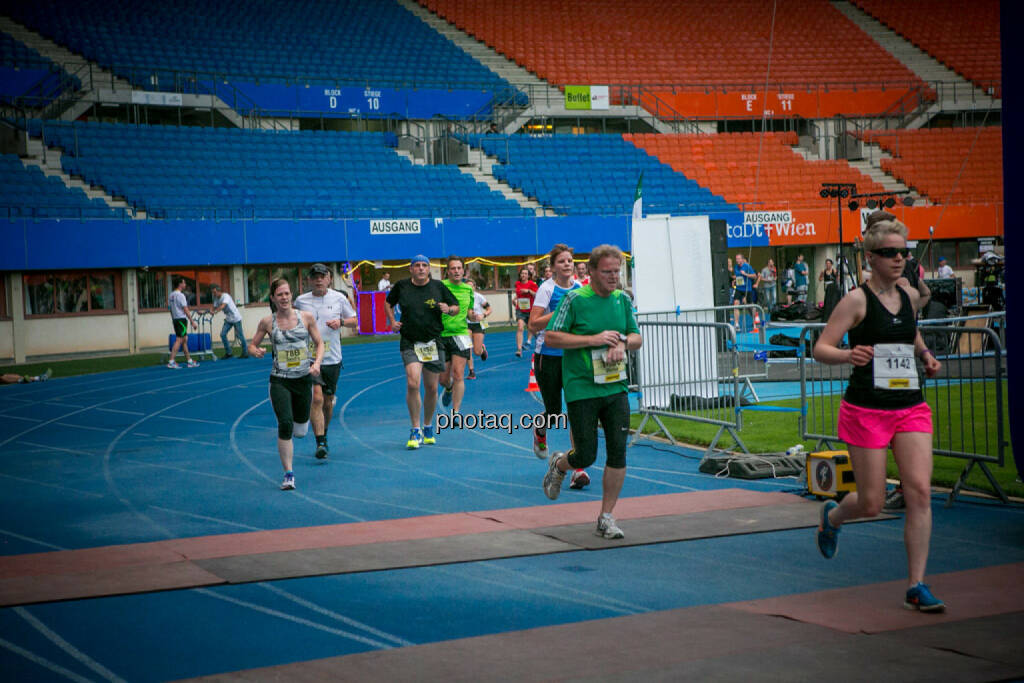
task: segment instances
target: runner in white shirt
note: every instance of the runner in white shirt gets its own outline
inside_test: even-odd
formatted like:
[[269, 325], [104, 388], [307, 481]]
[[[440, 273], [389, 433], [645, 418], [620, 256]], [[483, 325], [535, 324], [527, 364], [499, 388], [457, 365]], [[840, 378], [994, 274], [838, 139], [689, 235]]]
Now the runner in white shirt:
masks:
[[473, 361], [473, 355], [478, 355], [483, 362], [487, 360], [487, 352], [484, 342], [484, 331], [487, 325], [484, 319], [492, 313], [492, 309], [486, 298], [476, 290], [475, 280], [467, 279], [467, 283], [474, 289], [474, 302], [471, 311], [467, 317], [469, 330], [471, 334], [473, 345], [473, 350], [468, 361], [469, 372], [466, 379], [476, 379]]
[[309, 271], [312, 290], [299, 296], [293, 306], [298, 310], [312, 313], [324, 343], [324, 357], [319, 376], [314, 376], [313, 395], [310, 420], [312, 424], [317, 446], [316, 457], [322, 460], [328, 456], [327, 429], [332, 417], [337, 384], [342, 364], [340, 327], [344, 326], [352, 328], [357, 327], [357, 315], [348, 298], [343, 293], [330, 288], [332, 277], [330, 269], [324, 263], [315, 263]]
[[232, 358], [232, 348], [228, 340], [228, 333], [233, 328], [235, 332], [235, 339], [241, 347], [240, 358], [249, 358], [242, 323], [242, 317], [231, 295], [222, 291], [220, 284], [214, 283], [211, 286], [211, 293], [213, 297], [213, 308], [211, 313], [215, 314], [223, 309], [224, 315], [224, 321], [220, 335], [224, 348], [224, 359]]

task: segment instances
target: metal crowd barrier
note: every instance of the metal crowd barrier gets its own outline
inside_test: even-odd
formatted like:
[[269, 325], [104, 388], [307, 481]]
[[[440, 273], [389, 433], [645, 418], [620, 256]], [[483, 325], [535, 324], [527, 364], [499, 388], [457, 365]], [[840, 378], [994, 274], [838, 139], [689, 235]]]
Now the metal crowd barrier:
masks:
[[[920, 328], [931, 348], [935, 348], [927, 339], [949, 338], [948, 350], [936, 350], [936, 356], [943, 366], [937, 377], [926, 379], [923, 386], [924, 398], [932, 409], [933, 427], [933, 453], [968, 460], [947, 500], [947, 508], [963, 489], [988, 493], [968, 485], [965, 480], [974, 467], [979, 467], [998, 497], [1005, 503], [1009, 500], [987, 465], [992, 463], [1004, 467], [1006, 446], [1004, 388], [1005, 357], [1000, 334], [990, 328], [948, 324], [988, 318], [990, 322], [1002, 318], [998, 315], [921, 321]], [[813, 346], [825, 324], [807, 324], [801, 332], [799, 354], [802, 409], [800, 424], [803, 440], [816, 440], [819, 447], [833, 448], [838, 444], [837, 425], [839, 404], [850, 374], [851, 365], [826, 365], [812, 360]]]
[[719, 429], [707, 449], [705, 457], [712, 453], [723, 433], [728, 433], [744, 453], [750, 453], [737, 432], [742, 428], [741, 400], [744, 387], [735, 330], [731, 324], [715, 321], [716, 311], [706, 309], [686, 316], [705, 320], [678, 321], [657, 319], [677, 316], [676, 312], [639, 315], [637, 321], [644, 343], [631, 360], [632, 389], [639, 392], [639, 413], [644, 415], [633, 437], [633, 442], [644, 436], [643, 429], [648, 420], [653, 420], [672, 444], [678, 443], [660, 418], [667, 417], [717, 425]]
[[[752, 380], [767, 379], [767, 364], [763, 362], [769, 349], [774, 348], [766, 343], [766, 322], [764, 309], [756, 303], [705, 308], [685, 309], [678, 308], [673, 311], [642, 313], [636, 315], [637, 321], [682, 322], [713, 322], [732, 326], [735, 320], [734, 334], [731, 339], [721, 338], [715, 348], [720, 354], [736, 350], [738, 363], [737, 376], [743, 385], [743, 391], [749, 394], [754, 403], [759, 400]], [[736, 334], [746, 332], [756, 334], [756, 341], [737, 341]]]

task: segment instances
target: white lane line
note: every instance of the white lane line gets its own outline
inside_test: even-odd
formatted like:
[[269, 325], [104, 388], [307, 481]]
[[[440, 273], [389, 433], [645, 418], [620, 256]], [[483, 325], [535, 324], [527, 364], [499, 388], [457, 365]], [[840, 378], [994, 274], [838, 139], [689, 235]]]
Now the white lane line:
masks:
[[589, 599], [608, 604], [637, 613], [652, 612], [652, 608], [645, 607], [617, 599], [604, 594], [590, 592], [579, 589], [572, 584], [568, 585], [558, 582], [542, 579], [525, 572], [514, 570], [500, 563], [485, 563], [481, 562], [477, 566], [493, 572], [503, 572], [512, 575], [516, 583], [520, 583], [524, 581], [539, 583], [554, 587], [561, 592], [570, 592], [585, 596]]
[[264, 531], [265, 529], [209, 516], [192, 513], [158, 506], [150, 505], [149, 509], [182, 516], [209, 521], [229, 526], [236, 527], [252, 531]]
[[433, 566], [424, 568], [433, 572], [448, 575], [460, 581], [471, 580], [486, 585], [496, 586], [504, 589], [504, 594], [520, 596], [527, 593], [544, 598], [550, 602], [556, 600], [565, 602], [575, 605], [585, 604], [598, 609], [602, 609], [617, 615], [628, 615], [651, 611], [644, 608], [628, 608], [616, 606], [601, 598], [595, 599], [580, 591], [574, 591], [567, 587], [558, 586], [550, 582], [546, 582], [545, 589], [523, 585], [523, 579], [527, 574], [516, 572], [516, 581], [507, 581], [496, 578], [487, 578], [475, 575], [467, 577], [465, 572], [460, 572], [441, 566]]
[[192, 590], [198, 593], [256, 611], [274, 617], [348, 639], [380, 649], [391, 649], [395, 646], [388, 643], [373, 639], [360, 635], [314, 622], [310, 620], [295, 616], [246, 601], [220, 594], [209, 589], [200, 588]]
[[160, 418], [165, 419], [194, 422], [218, 425], [223, 425], [227, 422], [202, 419], [184, 417], [168, 415], [161, 415]]
[[192, 438], [173, 437], [161, 435], [157, 435], [136, 431], [135, 430], [134, 435], [161, 441], [168, 441], [173, 442], [193, 444], [214, 447], [220, 447], [223, 445], [217, 443], [202, 441]]
[[371, 634], [390, 641], [400, 646], [412, 646], [416, 643], [385, 632], [351, 618], [335, 612], [284, 590], [275, 585], [261, 581], [258, 585], [276, 594], [317, 613], [337, 620], [350, 626], [361, 629]]
[[92, 683], [92, 679], [81, 676], [65, 668], [42, 657], [20, 647], [0, 637], [0, 645], [15, 654], [19, 655], [28, 660], [46, 669], [55, 674], [61, 675], [70, 680], [80, 683]]
[[[269, 402], [269, 398], [260, 401], [241, 413], [232, 425], [230, 432], [230, 446], [235, 455], [247, 466], [261, 478], [275, 485], [276, 481], [259, 468], [244, 455], [238, 445], [236, 433], [239, 424], [255, 409]], [[367, 521], [365, 519], [331, 506], [296, 490], [284, 492], [277, 495], [287, 495], [300, 498], [310, 503], [331, 511], [339, 515], [355, 521]]]
[[67, 550], [67, 548], [29, 537], [4, 529], [0, 529], [0, 534], [52, 549], [55, 550]]
[[6, 419], [10, 419], [26, 421], [31, 422], [41, 422], [43, 418], [34, 418], [18, 416], [14, 415], [4, 414], [0, 416]]
[[104, 494], [98, 494], [94, 492], [89, 492], [51, 483], [12, 475], [4, 473], [0, 473], [0, 477], [22, 482], [56, 489], [64, 491], [69, 491], [81, 495], [99, 498], [104, 498]]
[[[196, 475], [196, 470], [192, 468], [179, 467], [160, 463], [153, 463], [135, 459], [121, 458], [120, 462], [135, 464], [142, 466], [164, 469], [181, 472], [192, 475]], [[215, 478], [233, 482], [259, 486], [260, 484], [252, 479], [246, 479], [206, 472], [202, 472], [202, 478]]]
[[16, 607], [12, 610], [25, 620], [36, 630], [66, 653], [99, 675], [106, 680], [119, 683], [126, 683], [123, 679], [89, 656], [68, 642], [57, 633], [48, 627], [23, 607]]
[[97, 411], [107, 412], [121, 414], [136, 416], [141, 416], [145, 414], [144, 412], [122, 410], [118, 409], [106, 408], [96, 408]]
[[62, 422], [56, 422], [57, 426], [65, 427], [75, 429], [80, 429], [92, 431], [97, 431], [111, 433], [119, 431], [113, 428], [106, 428], [89, 425], [81, 425]]
[[100, 453], [54, 446], [26, 441], [20, 441], [17, 443], [47, 450], [62, 452], [93, 457], [98, 455]]
[[319, 495], [327, 496], [357, 502], [396, 508], [402, 510], [428, 514], [445, 514], [445, 511], [391, 503], [378, 499], [369, 500], [341, 494], [319, 491]]

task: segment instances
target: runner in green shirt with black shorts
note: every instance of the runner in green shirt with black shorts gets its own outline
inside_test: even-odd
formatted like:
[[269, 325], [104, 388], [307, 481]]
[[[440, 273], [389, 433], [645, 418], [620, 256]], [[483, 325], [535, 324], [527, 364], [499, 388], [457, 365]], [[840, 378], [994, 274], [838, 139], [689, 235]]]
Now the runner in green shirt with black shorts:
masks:
[[590, 467], [596, 459], [598, 423], [603, 428], [606, 439], [606, 464], [603, 475], [602, 505], [595, 533], [605, 538], [614, 539], [625, 537], [612, 514], [624, 481], [626, 462], [625, 453], [629, 430], [629, 408], [627, 395], [626, 352], [640, 348], [642, 341], [629, 298], [618, 286], [623, 257], [617, 246], [601, 245], [591, 252], [589, 260], [590, 284], [567, 293], [545, 330], [545, 345], [564, 349], [562, 360], [563, 385], [574, 449], [568, 456], [562, 453], [552, 453], [543, 485], [545, 493], [552, 501], [558, 497], [565, 473], [571, 469]]

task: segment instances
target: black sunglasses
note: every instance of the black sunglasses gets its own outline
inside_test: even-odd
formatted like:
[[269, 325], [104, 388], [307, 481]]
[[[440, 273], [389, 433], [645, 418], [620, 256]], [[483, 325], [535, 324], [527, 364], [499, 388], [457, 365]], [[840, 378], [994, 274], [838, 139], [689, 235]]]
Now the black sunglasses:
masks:
[[899, 255], [906, 259], [910, 253], [910, 249], [906, 247], [901, 248], [889, 247], [882, 247], [884, 248], [872, 249], [872, 253], [885, 258], [894, 258]]

